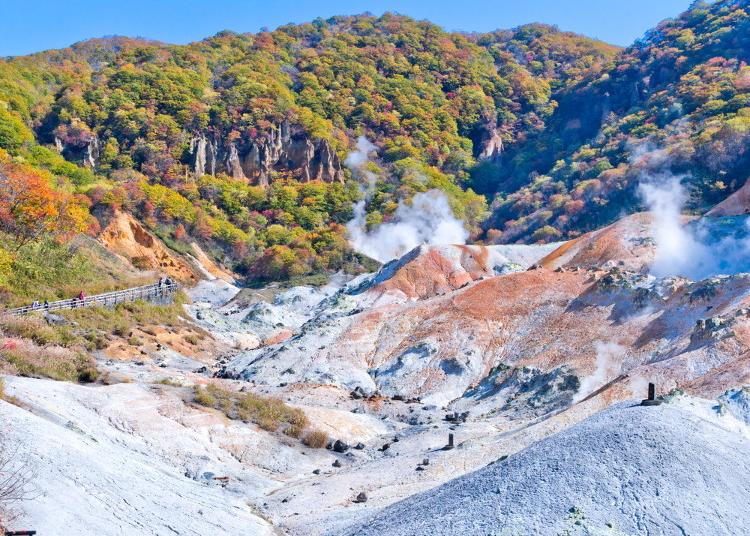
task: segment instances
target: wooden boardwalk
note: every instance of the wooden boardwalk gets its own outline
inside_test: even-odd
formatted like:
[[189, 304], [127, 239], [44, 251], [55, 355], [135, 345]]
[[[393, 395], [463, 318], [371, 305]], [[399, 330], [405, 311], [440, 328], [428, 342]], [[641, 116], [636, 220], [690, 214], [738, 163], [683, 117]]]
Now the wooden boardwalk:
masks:
[[19, 316], [39, 311], [44, 312], [82, 307], [99, 306], [111, 307], [119, 303], [139, 300], [152, 301], [163, 299], [175, 293], [180, 288], [179, 284], [172, 282], [168, 284], [158, 283], [95, 295], [87, 296], [82, 300], [75, 298], [31, 305], [5, 310], [0, 314]]

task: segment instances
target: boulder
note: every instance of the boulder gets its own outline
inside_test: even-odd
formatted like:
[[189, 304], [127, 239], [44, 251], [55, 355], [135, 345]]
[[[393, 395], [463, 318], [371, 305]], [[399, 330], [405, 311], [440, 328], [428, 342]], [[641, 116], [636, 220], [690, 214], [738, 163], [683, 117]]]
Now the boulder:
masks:
[[338, 438], [334, 443], [332, 448], [334, 452], [341, 453], [343, 453], [349, 450], [350, 446], [346, 443], [342, 441]]

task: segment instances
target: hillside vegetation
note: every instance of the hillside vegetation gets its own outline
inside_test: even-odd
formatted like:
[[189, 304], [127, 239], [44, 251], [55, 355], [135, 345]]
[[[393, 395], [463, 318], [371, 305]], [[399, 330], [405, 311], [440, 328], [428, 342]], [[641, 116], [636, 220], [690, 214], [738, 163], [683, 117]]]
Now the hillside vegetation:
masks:
[[[644, 171], [690, 173], [693, 208], [707, 207], [742, 186], [747, 162], [748, 20], [745, 1], [726, 0], [710, 4], [698, 3], [674, 20], [666, 21], [626, 50], [540, 24], [482, 34], [450, 33], [431, 23], [393, 14], [335, 17], [248, 35], [225, 32], [184, 47], [121, 37], [89, 40], [64, 49], [0, 61], [0, 216], [4, 233], [0, 245], [0, 284], [17, 289], [9, 280], [27, 243], [52, 239], [59, 245], [78, 233], [95, 234], [118, 209], [132, 213], [177, 252], [195, 240], [217, 260], [256, 281], [280, 280], [335, 270], [362, 271], [369, 263], [348, 246], [344, 224], [353, 217], [353, 204], [366, 194], [367, 223], [371, 228], [393, 219], [400, 203], [427, 189], [441, 189], [473, 237], [497, 242], [544, 241], [576, 235], [640, 207], [635, 187]], [[365, 172], [349, 170], [346, 161], [362, 135], [375, 145]], [[12, 184], [26, 181], [34, 185], [32, 198], [15, 204]]]
[[640, 209], [637, 183], [667, 173], [683, 176], [691, 194], [690, 207], [700, 211], [718, 202], [746, 182], [750, 160], [750, 20], [747, 0], [726, 0], [713, 3], [695, 2], [692, 8], [675, 19], [663, 22], [612, 60], [606, 68], [561, 89], [554, 97], [558, 105], [546, 128], [524, 144], [510, 148], [494, 171], [495, 214], [490, 226], [500, 229], [493, 237], [497, 240], [546, 239], [575, 235], [613, 221], [622, 214]]

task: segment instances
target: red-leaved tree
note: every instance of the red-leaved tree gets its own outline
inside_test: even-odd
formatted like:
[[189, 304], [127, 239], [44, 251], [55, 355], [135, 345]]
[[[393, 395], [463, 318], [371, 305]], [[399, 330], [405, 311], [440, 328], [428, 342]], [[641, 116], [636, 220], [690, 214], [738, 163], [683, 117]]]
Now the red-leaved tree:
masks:
[[0, 167], [0, 228], [12, 236], [17, 248], [45, 236], [64, 237], [80, 232], [84, 232], [88, 227], [90, 219], [87, 207], [69, 193], [57, 190], [52, 187], [49, 179], [30, 166], [14, 164], [5, 164]]

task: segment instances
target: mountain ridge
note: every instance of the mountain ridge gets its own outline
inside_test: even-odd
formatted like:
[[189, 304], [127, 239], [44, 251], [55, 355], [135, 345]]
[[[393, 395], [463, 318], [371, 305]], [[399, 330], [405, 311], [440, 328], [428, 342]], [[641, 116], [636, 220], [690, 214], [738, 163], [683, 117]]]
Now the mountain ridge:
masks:
[[[472, 239], [491, 243], [550, 242], [602, 227], [625, 213], [644, 209], [638, 184], [666, 174], [685, 177], [691, 210], [704, 211], [744, 185], [748, 107], [742, 104], [749, 88], [742, 30], [747, 25], [746, 0], [725, 0], [696, 4], [677, 18], [666, 21], [625, 50], [539, 23], [479, 34], [450, 33], [427, 21], [417, 21], [398, 14], [338, 16], [256, 33], [223, 32], [184, 46], [119, 36], [82, 41], [64, 49], [0, 60], [0, 146], [11, 160], [22, 160], [54, 176], [59, 185], [82, 196], [101, 227], [113, 212], [126, 210], [177, 249], [195, 240], [215, 259], [253, 281], [280, 280], [339, 270], [361, 271], [366, 260], [352, 251], [344, 224], [353, 218], [353, 204], [362, 201], [364, 232], [399, 219], [398, 209], [420, 192], [440, 190]], [[358, 142], [365, 137], [371, 146], [361, 155]]]

